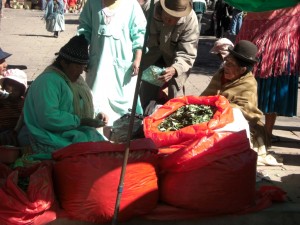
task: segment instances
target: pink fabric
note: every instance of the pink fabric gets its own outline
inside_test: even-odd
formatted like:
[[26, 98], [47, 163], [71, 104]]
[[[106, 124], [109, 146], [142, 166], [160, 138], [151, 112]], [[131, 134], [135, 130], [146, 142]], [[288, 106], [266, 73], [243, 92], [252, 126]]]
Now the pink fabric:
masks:
[[254, 69], [254, 73], [256, 77], [265, 78], [272, 76], [279, 76], [285, 74], [293, 75], [297, 72], [299, 72], [300, 62], [300, 50], [299, 46], [300, 40], [300, 25], [299, 21], [300, 13], [300, 3], [294, 7], [264, 12], [249, 12], [245, 18], [240, 31], [235, 41], [244, 40], [242, 39], [251, 41], [258, 46], [258, 52], [257, 56], [261, 58], [261, 62], [256, 65]]

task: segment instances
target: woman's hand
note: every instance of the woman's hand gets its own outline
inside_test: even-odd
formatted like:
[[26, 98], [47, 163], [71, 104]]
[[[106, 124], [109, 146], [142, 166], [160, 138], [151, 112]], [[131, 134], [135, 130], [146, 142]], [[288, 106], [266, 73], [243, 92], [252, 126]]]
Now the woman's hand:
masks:
[[133, 63], [132, 67], [133, 73], [132, 71], [132, 76], [134, 76], [138, 75], [139, 71], [140, 62], [139, 64], [139, 61], [138, 63], [136, 59]]
[[143, 50], [140, 49], [136, 50], [135, 55], [135, 60], [133, 62], [132, 67], [133, 73], [132, 71], [132, 76], [134, 76], [138, 75], [139, 71], [140, 63], [141, 61], [142, 51]]
[[106, 125], [108, 123], [109, 117], [104, 113], [100, 112], [96, 117], [96, 119], [100, 120]]

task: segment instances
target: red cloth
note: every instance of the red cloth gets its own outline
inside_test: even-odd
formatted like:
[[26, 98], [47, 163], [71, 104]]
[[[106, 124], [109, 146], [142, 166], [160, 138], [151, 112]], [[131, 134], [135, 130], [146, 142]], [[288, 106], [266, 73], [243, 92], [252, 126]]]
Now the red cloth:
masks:
[[[240, 31], [236, 39], [236, 43], [240, 40], [248, 40], [257, 45], [258, 49], [257, 57], [260, 58], [260, 62], [255, 65], [253, 74], [257, 77], [266, 78], [271, 76], [290, 75], [294, 75], [299, 72], [300, 64], [300, 25], [299, 21], [300, 13], [300, 4], [298, 4], [294, 7], [264, 12], [248, 12], [244, 20]], [[291, 65], [287, 65], [289, 61]]]
[[73, 7], [77, 4], [77, 0], [68, 0], [68, 5], [69, 7]]

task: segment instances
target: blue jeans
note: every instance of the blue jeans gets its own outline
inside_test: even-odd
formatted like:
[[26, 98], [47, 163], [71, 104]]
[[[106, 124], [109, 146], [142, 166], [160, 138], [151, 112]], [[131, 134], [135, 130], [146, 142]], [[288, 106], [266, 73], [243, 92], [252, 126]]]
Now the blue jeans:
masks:
[[230, 26], [230, 34], [235, 35], [237, 35], [238, 34], [240, 29], [242, 25], [243, 16], [243, 12], [237, 9], [234, 9], [233, 11], [232, 18]]

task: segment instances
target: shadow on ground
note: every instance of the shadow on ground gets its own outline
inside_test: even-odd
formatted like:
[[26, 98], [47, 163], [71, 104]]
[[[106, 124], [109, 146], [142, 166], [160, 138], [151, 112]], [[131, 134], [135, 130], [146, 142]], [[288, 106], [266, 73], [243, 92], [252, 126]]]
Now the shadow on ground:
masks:
[[25, 36], [32, 37], [40, 37], [53, 38], [53, 34], [51, 35], [45, 35], [31, 34], [17, 34], [20, 36], [24, 36], [27, 37]]
[[66, 19], [65, 22], [65, 24], [78, 24], [79, 26], [79, 20], [77, 19]]

